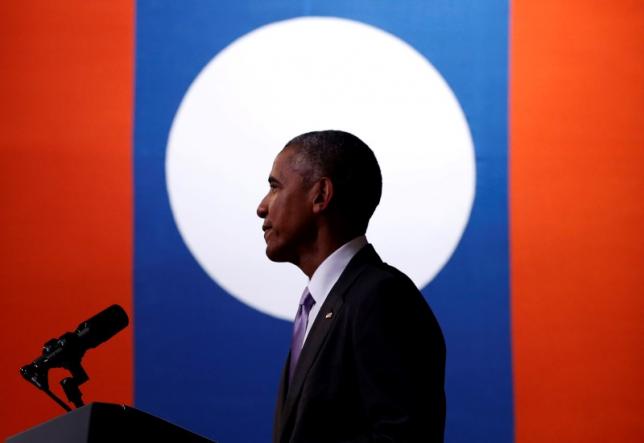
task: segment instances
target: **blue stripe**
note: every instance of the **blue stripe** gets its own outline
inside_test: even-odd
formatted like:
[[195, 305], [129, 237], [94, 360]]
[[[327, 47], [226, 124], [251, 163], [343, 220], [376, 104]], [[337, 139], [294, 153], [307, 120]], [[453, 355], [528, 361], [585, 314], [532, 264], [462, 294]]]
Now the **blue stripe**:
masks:
[[423, 292], [439, 318], [448, 344], [447, 388], [448, 402], [446, 442], [511, 442], [513, 438], [513, 415], [510, 343], [507, 182], [507, 90], [508, 4], [504, 1], [411, 1], [385, 2], [361, 1], [199, 1], [163, 2], [137, 1], [136, 94], [134, 156], [135, 172], [135, 405], [210, 437], [230, 443], [270, 441], [276, 384], [290, 338], [290, 323], [265, 316], [232, 299], [203, 272], [185, 246], [173, 221], [165, 185], [165, 148], [174, 113], [192, 80], [214, 55], [238, 37], [264, 24], [303, 15], [339, 16], [368, 23], [399, 36], [425, 55], [447, 80], [465, 111], [476, 149], [477, 189], [471, 219], [461, 242], [449, 263]]

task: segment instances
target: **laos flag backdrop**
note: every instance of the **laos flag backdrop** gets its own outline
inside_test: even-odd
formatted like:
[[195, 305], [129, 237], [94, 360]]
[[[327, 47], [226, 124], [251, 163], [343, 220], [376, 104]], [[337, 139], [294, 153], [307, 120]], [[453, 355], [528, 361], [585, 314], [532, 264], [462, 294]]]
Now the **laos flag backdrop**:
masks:
[[[130, 313], [131, 326], [83, 359], [91, 380], [82, 387], [86, 401], [127, 403], [220, 442], [269, 442], [279, 372], [286, 357], [297, 299], [307, 281], [293, 265], [270, 263], [265, 257], [260, 221], [255, 214], [274, 156], [291, 137], [310, 130], [333, 128], [354, 132], [375, 150], [384, 175], [383, 199], [366, 234], [384, 259], [407, 273], [419, 287], [440, 321], [447, 343], [447, 442], [638, 442], [644, 439], [642, 279], [644, 244], [642, 233], [644, 69], [644, 8], [640, 2], [528, 1], [204, 1], [164, 2], [145, 0], [130, 2], [33, 1], [0, 5], [2, 126], [0, 158], [0, 295], [1, 375], [0, 434], [4, 438], [63, 413], [56, 404], [20, 378], [17, 369], [39, 355], [41, 345], [115, 302]], [[51, 388], [62, 396], [57, 382], [67, 375], [59, 369], [50, 371]]]

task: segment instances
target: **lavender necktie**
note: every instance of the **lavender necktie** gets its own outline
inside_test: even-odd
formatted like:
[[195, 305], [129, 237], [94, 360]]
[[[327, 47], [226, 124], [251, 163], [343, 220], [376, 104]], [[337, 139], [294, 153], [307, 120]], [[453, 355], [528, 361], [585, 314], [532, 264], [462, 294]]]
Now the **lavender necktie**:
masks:
[[308, 322], [308, 316], [312, 307], [315, 303], [315, 301], [309, 292], [307, 287], [302, 295], [299, 305], [295, 320], [291, 346], [291, 353], [289, 371], [289, 384], [292, 379], [301, 351], [303, 344]]

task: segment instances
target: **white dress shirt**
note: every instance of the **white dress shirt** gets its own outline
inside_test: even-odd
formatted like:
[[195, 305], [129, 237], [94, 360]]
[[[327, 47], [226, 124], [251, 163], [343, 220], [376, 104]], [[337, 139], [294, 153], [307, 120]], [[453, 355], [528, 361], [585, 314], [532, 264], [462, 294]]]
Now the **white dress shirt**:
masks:
[[321, 263], [315, 271], [310, 280], [307, 287], [315, 302], [309, 313], [307, 326], [303, 343], [305, 342], [309, 332], [323, 304], [331, 290], [351, 260], [364, 246], [368, 244], [366, 237], [362, 235], [346, 243], [331, 254]]

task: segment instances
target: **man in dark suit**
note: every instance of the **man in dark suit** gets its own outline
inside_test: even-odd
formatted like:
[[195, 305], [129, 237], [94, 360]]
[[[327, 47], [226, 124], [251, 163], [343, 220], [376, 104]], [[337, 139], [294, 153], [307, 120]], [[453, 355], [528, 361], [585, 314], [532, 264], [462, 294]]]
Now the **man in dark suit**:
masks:
[[281, 379], [276, 408], [273, 443], [394, 442], [442, 442], [445, 418], [444, 374], [445, 360], [445, 344], [439, 325], [421, 294], [408, 277], [382, 261], [365, 237], [368, 222], [380, 200], [382, 183], [380, 169], [372, 151], [357, 137], [342, 131], [322, 131], [303, 134], [290, 141], [275, 159], [269, 180], [270, 190], [259, 205], [257, 213], [262, 218], [267, 256], [273, 261], [294, 263], [310, 278], [297, 311], [291, 348]]

